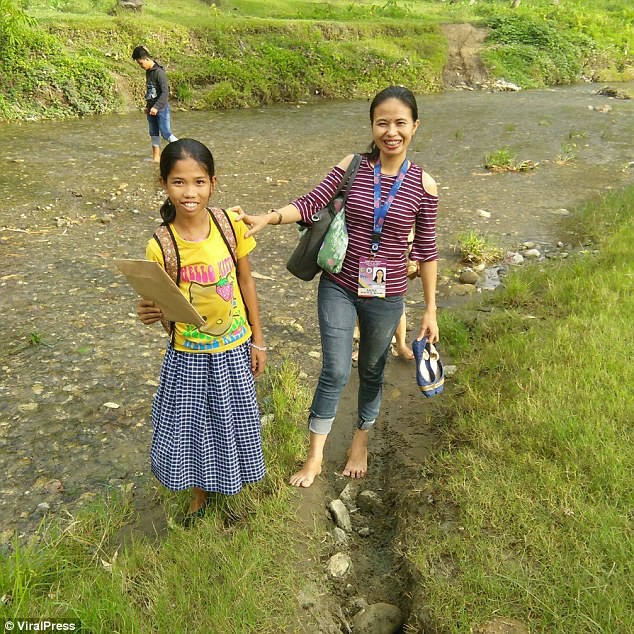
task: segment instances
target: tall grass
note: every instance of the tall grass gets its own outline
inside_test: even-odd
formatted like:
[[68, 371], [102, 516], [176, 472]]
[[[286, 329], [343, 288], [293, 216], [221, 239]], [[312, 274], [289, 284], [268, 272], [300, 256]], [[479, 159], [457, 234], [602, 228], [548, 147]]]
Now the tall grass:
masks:
[[[535, 267], [520, 274], [526, 281], [519, 304], [517, 286], [510, 296], [502, 294], [493, 307], [492, 318], [470, 324], [471, 353], [464, 356], [456, 414], [442, 429], [450, 449], [437, 456], [430, 485], [436, 500], [434, 522], [420, 522], [412, 543], [411, 557], [421, 575], [431, 614], [440, 631], [466, 633], [495, 615], [518, 618], [533, 632], [596, 634], [634, 631], [634, 535], [631, 524], [634, 505], [634, 426], [634, 363], [634, 296], [631, 292], [634, 254], [634, 186], [585, 207], [577, 218], [578, 225], [592, 230], [600, 241], [599, 255], [591, 254], [538, 271]], [[448, 531], [443, 522], [449, 512], [457, 528]]]

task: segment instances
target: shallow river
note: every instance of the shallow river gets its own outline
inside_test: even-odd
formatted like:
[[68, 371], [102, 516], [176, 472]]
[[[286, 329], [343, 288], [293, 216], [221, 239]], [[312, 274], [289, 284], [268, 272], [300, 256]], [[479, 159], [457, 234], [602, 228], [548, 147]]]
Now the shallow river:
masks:
[[[134, 318], [134, 294], [112, 267], [112, 257], [143, 257], [146, 242], [157, 223], [161, 198], [155, 165], [144, 160], [150, 153], [144, 116], [139, 113], [51, 123], [0, 124], [3, 142], [0, 154], [0, 298], [2, 348], [0, 354], [0, 542], [6, 543], [15, 528], [28, 534], [45, 513], [76, 508], [104, 490], [131, 483], [149, 496], [154, 483], [148, 478], [149, 408], [158, 373], [164, 339], [159, 328], [145, 328]], [[520, 93], [459, 92], [419, 98], [421, 123], [409, 156], [424, 166], [439, 183], [441, 200], [438, 227], [442, 271], [449, 272], [456, 263], [452, 248], [457, 234], [473, 228], [510, 248], [529, 240], [545, 248], [575, 240], [559, 225], [562, 214], [595, 194], [633, 182], [634, 102], [598, 96], [596, 84]], [[369, 140], [368, 102], [325, 102], [212, 113], [173, 112], [173, 131], [179, 136], [192, 136], [208, 144], [215, 154], [219, 186], [213, 202], [222, 206], [238, 204], [255, 213], [283, 204], [312, 187], [344, 154], [365, 149]], [[311, 386], [320, 363], [307, 352], [318, 349], [313, 284], [301, 283], [286, 273], [283, 263], [297, 237], [294, 227], [266, 231], [253, 258], [272, 364], [288, 354], [299, 360]], [[531, 172], [490, 174], [482, 167], [484, 155], [508, 146], [519, 159], [540, 163]], [[422, 295], [414, 282], [409, 295], [415, 314]], [[611, 106], [609, 113], [589, 108]]]

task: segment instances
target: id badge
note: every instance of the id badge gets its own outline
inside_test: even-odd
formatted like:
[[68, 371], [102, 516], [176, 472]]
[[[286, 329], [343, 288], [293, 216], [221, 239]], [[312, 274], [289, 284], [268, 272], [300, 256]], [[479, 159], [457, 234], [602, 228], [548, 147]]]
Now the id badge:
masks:
[[387, 260], [378, 257], [376, 258], [360, 259], [359, 264], [358, 287], [358, 297], [379, 297], [384, 298], [386, 295], [386, 286]]

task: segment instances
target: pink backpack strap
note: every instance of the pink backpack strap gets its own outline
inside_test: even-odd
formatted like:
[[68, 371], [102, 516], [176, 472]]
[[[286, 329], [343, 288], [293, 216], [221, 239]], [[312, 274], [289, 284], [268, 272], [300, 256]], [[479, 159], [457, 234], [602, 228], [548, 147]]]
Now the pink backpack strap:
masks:
[[237, 268], [237, 238], [232, 224], [226, 211], [219, 208], [207, 208], [228, 249], [235, 265]]
[[[162, 224], [156, 230], [153, 236], [159, 245], [163, 256], [164, 266], [165, 270], [178, 287], [180, 280], [180, 257], [173, 234], [168, 224]], [[175, 323], [167, 320], [160, 321], [167, 333], [173, 337], [174, 333]]]

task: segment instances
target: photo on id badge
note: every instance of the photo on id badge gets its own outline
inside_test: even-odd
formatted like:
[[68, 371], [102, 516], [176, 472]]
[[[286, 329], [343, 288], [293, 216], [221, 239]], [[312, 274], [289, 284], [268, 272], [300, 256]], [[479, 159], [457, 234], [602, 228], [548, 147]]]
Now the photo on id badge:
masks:
[[375, 260], [367, 260], [361, 259], [359, 265], [358, 296], [363, 297], [385, 297], [386, 283], [386, 262]]

